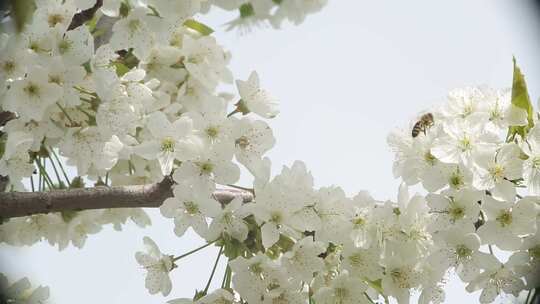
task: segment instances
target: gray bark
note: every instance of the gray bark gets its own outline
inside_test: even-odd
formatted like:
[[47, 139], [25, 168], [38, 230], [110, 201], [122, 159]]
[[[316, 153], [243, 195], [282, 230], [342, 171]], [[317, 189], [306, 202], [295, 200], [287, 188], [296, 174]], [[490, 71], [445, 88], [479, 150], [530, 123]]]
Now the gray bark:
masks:
[[[90, 188], [51, 191], [45, 192], [6, 192], [0, 193], [0, 218], [4, 218], [2, 219], [54, 212], [59, 212], [72, 210], [77, 211], [95, 209], [124, 208], [138, 208], [143, 207], [152, 208], [156, 208], [160, 206], [166, 198], [172, 197], [172, 187], [174, 183], [170, 178], [166, 178], [162, 182], [149, 185], [111, 187], [101, 186]], [[226, 204], [236, 197], [241, 197], [245, 203], [253, 200], [253, 196], [250, 192], [233, 189], [222, 189], [214, 192], [213, 197], [222, 204]]]

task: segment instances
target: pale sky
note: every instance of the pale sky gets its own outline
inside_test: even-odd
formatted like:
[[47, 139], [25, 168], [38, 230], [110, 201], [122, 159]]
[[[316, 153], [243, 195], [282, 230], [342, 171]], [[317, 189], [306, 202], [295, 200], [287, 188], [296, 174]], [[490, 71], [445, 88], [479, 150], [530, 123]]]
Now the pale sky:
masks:
[[[235, 32], [225, 33], [222, 25], [232, 17], [220, 11], [200, 19], [217, 30], [216, 37], [233, 55], [231, 68], [236, 78], [245, 79], [252, 70], [258, 70], [263, 86], [281, 100], [280, 115], [270, 122], [278, 143], [269, 155], [273, 162], [274, 174], [297, 159], [305, 161], [315, 178], [317, 186], [337, 184], [351, 195], [360, 190], [369, 190], [377, 200], [396, 198], [399, 181], [394, 179], [391, 171], [393, 156], [386, 143], [386, 136], [394, 128], [405, 125], [420, 111], [442, 103], [448, 90], [456, 87], [483, 84], [501, 88], [511, 86], [513, 54], [526, 76], [532, 98], [536, 101], [540, 95], [540, 31], [540, 21], [525, 1], [484, 0], [420, 1], [359, 1], [332, 0], [319, 14], [309, 16], [301, 26], [287, 26], [282, 30], [260, 29], [242, 37]], [[51, 286], [51, 304], [93, 304], [97, 302], [112, 304], [162, 303], [172, 298], [193, 296], [194, 289], [203, 289], [218, 250], [208, 248], [180, 262], [172, 274], [173, 290], [168, 298], [149, 295], [144, 286], [144, 272], [135, 262], [134, 253], [142, 248], [142, 237], [147, 235], [154, 239], [164, 252], [177, 255], [196, 247], [203, 242], [190, 232], [180, 239], [174, 235], [172, 221], [162, 218], [156, 210], [151, 210], [153, 226], [145, 230], [128, 224], [124, 232], [114, 232], [111, 227], [89, 238], [82, 250], [71, 247], [61, 252], [45, 243], [23, 248], [0, 245], [1, 270], [14, 280], [27, 275], [33, 283]], [[477, 303], [478, 294], [468, 295], [460, 283], [453, 280], [448, 283], [446, 303]], [[218, 268], [215, 281], [220, 284], [223, 273], [223, 268]], [[245, 178], [239, 184], [248, 185], [249, 179]]]

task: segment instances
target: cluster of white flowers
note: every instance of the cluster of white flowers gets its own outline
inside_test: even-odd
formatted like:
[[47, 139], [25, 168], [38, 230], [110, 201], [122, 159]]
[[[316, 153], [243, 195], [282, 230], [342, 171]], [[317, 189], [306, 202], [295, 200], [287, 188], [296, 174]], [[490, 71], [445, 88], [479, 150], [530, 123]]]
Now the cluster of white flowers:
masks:
[[[450, 275], [456, 273], [467, 285], [467, 292], [481, 290], [480, 303], [492, 303], [501, 292], [517, 296], [521, 291], [538, 287], [540, 270], [540, 237], [536, 230], [540, 217], [540, 198], [535, 191], [540, 183], [539, 167], [540, 127], [532, 127], [524, 138], [508, 132], [509, 126], [526, 128], [529, 124], [527, 111], [512, 104], [510, 91], [499, 91], [483, 88], [467, 88], [452, 91], [446, 105], [432, 111], [429, 121], [414, 120], [408, 129], [390, 134], [389, 143], [396, 151], [395, 174], [404, 180], [396, 201], [376, 201], [365, 191], [349, 199], [339, 187], [314, 188], [312, 177], [302, 162], [296, 162], [272, 179], [258, 177], [254, 183], [255, 201], [243, 204], [237, 199], [223, 206], [209, 196], [201, 197], [188, 190], [195, 184], [182, 185], [183, 176], [175, 190], [175, 197], [167, 200], [161, 209], [164, 216], [175, 218], [176, 232], [180, 237], [189, 226], [202, 237], [224, 248], [224, 253], [229, 259], [229, 283], [213, 293], [197, 295], [194, 300], [178, 299], [169, 303], [244, 303], [239, 299], [251, 303], [364, 303], [391, 297], [402, 303], [409, 303], [412, 293], [418, 293], [420, 303], [441, 303], [445, 300], [444, 285]], [[409, 195], [408, 187], [421, 183], [427, 191], [426, 195]], [[507, 252], [507, 261], [501, 261], [493, 251]], [[412, 129], [419, 131], [412, 137]]]
[[[537, 227], [540, 223], [540, 147], [540, 127], [536, 125], [537, 116], [533, 112], [530, 104], [516, 103], [512, 100], [517, 93], [510, 90], [497, 90], [484, 87], [470, 87], [451, 91], [445, 105], [430, 112], [433, 120], [429, 126], [423, 126], [420, 134], [416, 138], [410, 137], [410, 128], [390, 135], [387, 141], [396, 153], [393, 173], [409, 186], [420, 183], [428, 193], [426, 197], [429, 216], [427, 228], [436, 248], [427, 258], [430, 264], [438, 267], [438, 272], [443, 274], [450, 268], [457, 273], [470, 292], [481, 290], [480, 303], [490, 303], [502, 292], [517, 296], [520, 290], [538, 288], [540, 275], [539, 235]], [[499, 255], [493, 255], [493, 248], [508, 253]], [[506, 261], [500, 261], [498, 257], [511, 255]], [[519, 77], [519, 72], [513, 76]]]
[[[34, 192], [81, 187], [83, 178], [105, 186], [154, 184], [169, 176], [174, 180], [173, 195], [159, 207], [163, 216], [174, 220], [176, 235], [180, 237], [190, 228], [207, 241], [207, 245], [179, 256], [163, 254], [150, 238], [143, 239], [148, 251], [136, 253], [136, 260], [147, 271], [146, 286], [150, 293], [168, 295], [173, 287], [168, 274], [176, 268], [175, 261], [214, 243], [220, 249], [216, 265], [221, 254], [229, 258], [221, 289], [209, 293], [208, 285], [192, 299], [175, 299], [169, 303], [343, 303], [369, 303], [390, 298], [406, 304], [415, 291], [423, 304], [444, 302], [444, 283], [450, 273], [456, 273], [472, 292], [481, 289], [480, 303], [490, 303], [501, 293], [514, 294], [539, 286], [540, 240], [537, 227], [540, 205], [540, 127], [535, 126], [537, 118], [523, 96], [484, 88], [467, 88], [451, 92], [447, 104], [414, 120], [406, 130], [391, 134], [388, 141], [397, 154], [393, 173], [403, 180], [396, 201], [375, 201], [366, 191], [349, 198], [339, 186], [315, 188], [311, 174], [300, 160], [271, 179], [271, 160], [264, 155], [275, 145], [272, 131], [265, 121], [278, 115], [276, 100], [260, 86], [259, 75], [254, 71], [246, 81], [235, 81], [239, 97], [218, 91], [222, 84], [232, 84], [234, 79], [227, 66], [231, 56], [212, 38], [210, 28], [194, 19], [197, 13], [206, 13], [211, 6], [240, 10], [240, 18], [230, 25], [267, 21], [278, 27], [284, 19], [297, 23], [326, 3], [320, 0], [258, 0], [254, 1], [156, 0], [39, 0], [32, 19], [19, 34], [2, 34], [0, 41], [0, 110], [14, 113], [16, 117], [1, 128], [0, 176], [9, 176], [9, 191], [25, 191], [25, 178]], [[0, 226], [0, 241], [15, 245], [29, 245], [44, 239], [63, 250], [70, 242], [81, 248], [89, 234], [98, 233], [106, 223], [118, 229], [129, 219], [143, 227], [151, 223], [142, 209], [107, 209], [56, 213], [11, 219]], [[254, 176], [253, 201], [245, 203], [240, 196], [228, 202], [215, 200], [215, 189], [237, 183], [242, 166]], [[71, 27], [75, 14], [96, 7], [96, 15], [81, 26]], [[70, 180], [62, 166], [63, 162], [76, 168], [78, 177]], [[428, 193], [409, 196], [409, 187], [420, 183]], [[492, 251], [508, 252], [510, 256], [504, 263]]]
[[30, 281], [26, 278], [24, 278], [10, 284], [9, 283], [7, 277], [0, 273], [0, 303], [32, 304], [42, 304], [47, 303], [47, 299], [49, 298], [49, 287], [40, 286], [32, 289]]
[[252, 27], [263, 26], [268, 24], [275, 28], [280, 28], [285, 20], [297, 25], [303, 22], [307, 15], [320, 11], [327, 3], [327, 0], [233, 0], [212, 0], [207, 3], [228, 11], [239, 11], [239, 17], [228, 23], [228, 30], [238, 28], [242, 31], [249, 31]]
[[[257, 73], [253, 72], [247, 81], [237, 80], [239, 96], [231, 110], [232, 94], [218, 93], [215, 88], [222, 83], [233, 83], [232, 75], [227, 67], [230, 57], [209, 33], [206, 26], [191, 18], [209, 4], [200, 0], [180, 1], [155, 0], [141, 1], [104, 1], [91, 23], [70, 29], [70, 23], [77, 12], [97, 5], [95, 1], [66, 1], [46, 0], [38, 1], [32, 20], [20, 34], [0, 34], [0, 110], [16, 113], [16, 117], [2, 128], [0, 163], [0, 176], [9, 176], [9, 190], [24, 191], [23, 179], [30, 177], [32, 190], [38, 191], [80, 187], [81, 176], [103, 185], [137, 185], [159, 182], [175, 169], [175, 178], [200, 190], [198, 197], [210, 196], [216, 183], [233, 184], [238, 180], [240, 170], [233, 157], [255, 175], [262, 176], [269, 175], [269, 162], [262, 155], [275, 144], [272, 132], [266, 123], [253, 117], [236, 118], [231, 115], [254, 113], [267, 119], [278, 114], [276, 101], [260, 87]], [[15, 245], [30, 245], [44, 238], [63, 249], [71, 242], [78, 247], [82, 246], [87, 235], [99, 232], [104, 224], [113, 224], [118, 231], [129, 217], [142, 228], [151, 222], [142, 209], [115, 209], [40, 215], [13, 219], [0, 227], [0, 240]], [[105, 30], [99, 20], [112, 20], [116, 21], [109, 27], [109, 41], [98, 40]], [[68, 179], [61, 161], [77, 169], [76, 181]], [[54, 169], [55, 175], [47, 175]]]

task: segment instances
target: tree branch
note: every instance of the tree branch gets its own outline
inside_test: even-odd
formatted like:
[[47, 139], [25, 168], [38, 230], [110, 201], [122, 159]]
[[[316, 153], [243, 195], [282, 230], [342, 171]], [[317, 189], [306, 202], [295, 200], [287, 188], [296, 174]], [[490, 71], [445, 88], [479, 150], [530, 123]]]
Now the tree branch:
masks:
[[[50, 191], [46, 192], [8, 192], [0, 193], [0, 218], [8, 218], [63, 211], [73, 210], [77, 211], [95, 209], [124, 208], [137, 208], [144, 207], [155, 208], [159, 207], [166, 198], [172, 197], [172, 187], [174, 183], [171, 178], [166, 178], [162, 182], [149, 185], [130, 186], [108, 187], [102, 186], [91, 188]], [[245, 203], [253, 200], [253, 194], [244, 191], [223, 189], [214, 192], [214, 198], [223, 204], [225, 204], [237, 197], [241, 197]]]
[[[16, 114], [12, 112], [6, 111], [0, 111], [0, 127], [4, 127], [6, 123], [16, 118]], [[0, 175], [0, 192], [4, 192], [6, 189], [9, 183], [9, 177]], [[4, 131], [0, 131], [0, 137], [4, 136]], [[1, 159], [2, 155], [0, 155]]]
[[11, 120], [15, 119], [16, 117], [15, 113], [14, 113], [7, 111], [0, 111], [0, 127], [4, 126], [5, 124]]
[[87, 21], [91, 20], [96, 12], [103, 4], [103, 0], [97, 0], [94, 6], [92, 7], [75, 14], [69, 26], [68, 25], [68, 30], [71, 30], [80, 26], [86, 22]]

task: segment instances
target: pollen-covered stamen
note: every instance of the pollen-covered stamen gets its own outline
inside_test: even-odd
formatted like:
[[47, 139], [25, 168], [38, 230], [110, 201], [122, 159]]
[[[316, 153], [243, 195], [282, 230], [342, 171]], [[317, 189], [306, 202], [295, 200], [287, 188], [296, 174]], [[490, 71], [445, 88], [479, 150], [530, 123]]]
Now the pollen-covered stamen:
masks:
[[248, 138], [245, 136], [241, 136], [241, 137], [235, 140], [235, 144], [241, 148], [244, 149], [246, 149], [249, 145], [250, 144]]
[[72, 42], [64, 39], [60, 41], [57, 47], [60, 54], [64, 54], [69, 51], [72, 47]]
[[471, 150], [472, 149], [472, 145], [471, 140], [467, 134], [464, 134], [464, 135], [460, 140], [458, 144], [458, 145], [461, 150], [461, 152], [466, 152]]
[[455, 250], [457, 257], [460, 260], [466, 260], [471, 258], [472, 254], [473, 251], [464, 245], [458, 245]]
[[454, 201], [452, 199], [449, 205], [448, 213], [452, 220], [455, 221], [464, 218], [465, 214], [465, 209]]
[[161, 143], [161, 148], [160, 148], [162, 152], [174, 152], [175, 150], [175, 142], [172, 138], [168, 137], [166, 138], [164, 138]]
[[462, 175], [461, 175], [459, 171], [456, 171], [451, 174], [449, 181], [450, 186], [455, 189], [458, 189], [464, 186], [464, 179]]
[[185, 210], [185, 212], [191, 215], [198, 214], [199, 212], [199, 210], [198, 205], [191, 201], [185, 201], [187, 202], [183, 202]]
[[143, 267], [148, 270], [149, 270], [153, 269], [158, 271], [169, 272], [177, 266], [172, 262], [172, 261], [171, 257], [167, 256], [165, 256], [157, 261], [156, 263], [145, 266]]
[[15, 70], [16, 66], [15, 62], [10, 60], [6, 60], [0, 67], [3, 69], [6, 74], [10, 74]]
[[277, 224], [281, 223], [283, 218], [281, 213], [275, 212], [274, 211], [271, 215], [270, 221]]
[[359, 267], [364, 266], [366, 265], [366, 261], [364, 257], [361, 253], [357, 253], [350, 255], [348, 258], [350, 264], [355, 267]]
[[216, 138], [218, 136], [219, 132], [219, 131], [218, 127], [214, 126], [209, 126], [205, 131], [206, 134], [211, 138]]
[[496, 218], [496, 221], [500, 223], [500, 225], [504, 227], [510, 225], [512, 222], [512, 215], [510, 211], [511, 210], [502, 210]]
[[253, 263], [255, 264], [251, 264], [248, 268], [252, 273], [258, 275], [262, 275], [263, 271], [263, 269], [260, 263]]
[[30, 97], [38, 97], [40, 93], [40, 88], [39, 86], [35, 84], [30, 82], [27, 86], [23, 89], [26, 94]]
[[410, 283], [410, 278], [408, 269], [399, 268], [395, 268], [391, 270], [390, 275], [392, 279], [392, 280], [399, 288], [403, 288], [408, 289], [412, 287]]
[[203, 174], [208, 175], [212, 173], [214, 168], [213, 164], [209, 162], [203, 162], [198, 164], [201, 172]]
[[463, 111], [461, 115], [464, 118], [468, 116], [473, 113], [474, 109], [472, 103], [468, 103], [463, 109]]
[[497, 182], [499, 182], [503, 180], [504, 176], [504, 171], [505, 171], [504, 167], [499, 164], [495, 164], [494, 166], [488, 169], [489, 172], [492, 178]]
[[427, 163], [432, 166], [436, 164], [437, 162], [437, 158], [430, 152], [432, 151], [427, 151], [424, 155], [424, 159], [426, 162]]
[[60, 23], [62, 23], [64, 20], [64, 16], [63, 16], [59, 14], [51, 14], [50, 16], [49, 14], [47, 20], [49, 27], [53, 27]]
[[366, 219], [361, 216], [356, 216], [358, 217], [354, 218], [352, 222], [354, 226], [354, 228], [358, 228], [363, 227], [366, 223]]

